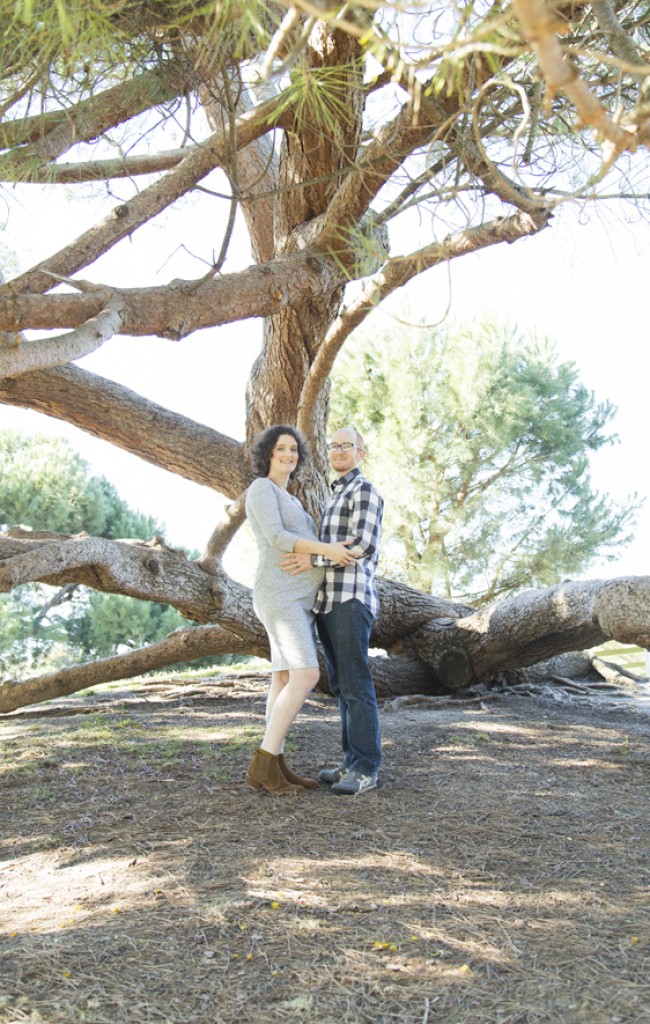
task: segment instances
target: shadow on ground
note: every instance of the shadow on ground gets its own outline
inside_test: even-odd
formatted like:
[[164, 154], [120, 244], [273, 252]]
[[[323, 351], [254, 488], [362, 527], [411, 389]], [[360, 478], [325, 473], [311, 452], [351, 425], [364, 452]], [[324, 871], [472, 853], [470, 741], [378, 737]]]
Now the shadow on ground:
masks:
[[[114, 1024], [228, 1024], [308, 1021], [312, 1024], [537, 1024], [635, 1024], [648, 1018], [650, 950], [648, 795], [650, 776], [650, 718], [630, 701], [584, 706], [508, 695], [433, 709], [411, 708], [381, 712], [385, 761], [380, 788], [357, 798], [335, 797], [326, 789], [275, 799], [243, 785], [244, 765], [263, 732], [265, 680], [252, 677], [194, 695], [147, 688], [73, 700], [0, 718], [0, 1024], [23, 1022]], [[337, 760], [337, 714], [331, 699], [314, 695], [295, 726], [288, 761], [304, 774]]]

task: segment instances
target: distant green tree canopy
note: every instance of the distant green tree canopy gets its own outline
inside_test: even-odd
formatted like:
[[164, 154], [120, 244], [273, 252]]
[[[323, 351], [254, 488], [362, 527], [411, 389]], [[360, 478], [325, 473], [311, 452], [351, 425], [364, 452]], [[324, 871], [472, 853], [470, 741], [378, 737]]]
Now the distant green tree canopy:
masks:
[[[171, 606], [152, 602], [143, 602], [127, 596], [95, 592], [79, 585], [57, 589], [32, 583], [0, 596], [0, 671], [9, 672], [41, 669], [96, 658], [108, 657], [128, 648], [137, 648], [160, 639], [188, 622]], [[157, 519], [130, 508], [105, 477], [93, 475], [87, 462], [63, 439], [44, 436], [29, 436], [13, 430], [1, 430], [0, 435], [0, 525], [23, 526], [36, 530], [71, 533], [87, 532], [102, 537], [150, 539], [154, 534], [164, 534], [164, 527]], [[229, 662], [228, 656], [206, 658], [192, 665]]]
[[85, 657], [108, 657], [115, 653], [118, 646], [135, 649], [160, 639], [173, 630], [183, 625], [184, 621], [177, 611], [170, 606], [156, 603], [143, 602], [135, 598], [86, 590], [83, 597], [83, 612], [69, 622], [67, 632], [69, 640], [80, 648]]
[[333, 375], [330, 423], [353, 422], [362, 429], [368, 446], [367, 471], [386, 496], [383, 572], [438, 595], [481, 604], [525, 587], [554, 585], [567, 575], [583, 574], [595, 557], [613, 557], [613, 549], [627, 543], [638, 505], [635, 497], [622, 509], [592, 489], [588, 455], [615, 440], [606, 430], [615, 410], [609, 402], [600, 403], [580, 382], [575, 364], [560, 361], [549, 341], [521, 338], [515, 330], [489, 323], [474, 327], [398, 329], [382, 337], [352, 339], [337, 363]]
[[119, 496], [116, 489], [105, 477], [93, 475], [87, 462], [63, 439], [43, 435], [31, 436], [12, 430], [0, 430], [0, 523], [10, 526], [24, 525], [39, 530], [74, 533], [84, 531], [94, 535], [112, 538], [129, 537], [149, 538], [155, 534], [164, 532], [164, 527], [154, 518], [131, 509]]

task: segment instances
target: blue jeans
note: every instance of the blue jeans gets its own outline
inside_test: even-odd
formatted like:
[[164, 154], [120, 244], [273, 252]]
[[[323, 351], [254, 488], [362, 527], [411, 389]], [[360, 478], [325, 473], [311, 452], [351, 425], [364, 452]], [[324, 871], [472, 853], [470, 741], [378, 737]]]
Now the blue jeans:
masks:
[[317, 614], [317, 627], [325, 658], [329, 683], [332, 694], [338, 698], [341, 723], [341, 736], [344, 764], [365, 775], [375, 774], [381, 765], [381, 741], [375, 689], [368, 662], [368, 652], [372, 619], [370, 611], [356, 598], [335, 604], [330, 612]]

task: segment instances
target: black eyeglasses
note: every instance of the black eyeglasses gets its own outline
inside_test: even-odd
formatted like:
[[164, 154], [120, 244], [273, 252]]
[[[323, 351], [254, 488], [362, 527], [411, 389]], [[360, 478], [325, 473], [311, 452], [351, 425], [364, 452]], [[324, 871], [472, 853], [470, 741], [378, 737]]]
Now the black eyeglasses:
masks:
[[335, 451], [348, 452], [357, 447], [355, 444], [349, 442], [345, 442], [340, 444], [336, 443], [328, 443], [326, 447], [328, 451], [333, 452]]

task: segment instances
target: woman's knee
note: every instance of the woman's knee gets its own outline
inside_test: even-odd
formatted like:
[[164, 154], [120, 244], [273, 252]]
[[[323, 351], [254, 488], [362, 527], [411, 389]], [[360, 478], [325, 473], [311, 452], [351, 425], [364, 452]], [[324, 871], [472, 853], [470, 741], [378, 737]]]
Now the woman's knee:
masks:
[[310, 692], [317, 684], [319, 676], [319, 668], [309, 668], [307, 669], [300, 669], [291, 671], [290, 676], [290, 682], [295, 686], [303, 689], [306, 694]]

